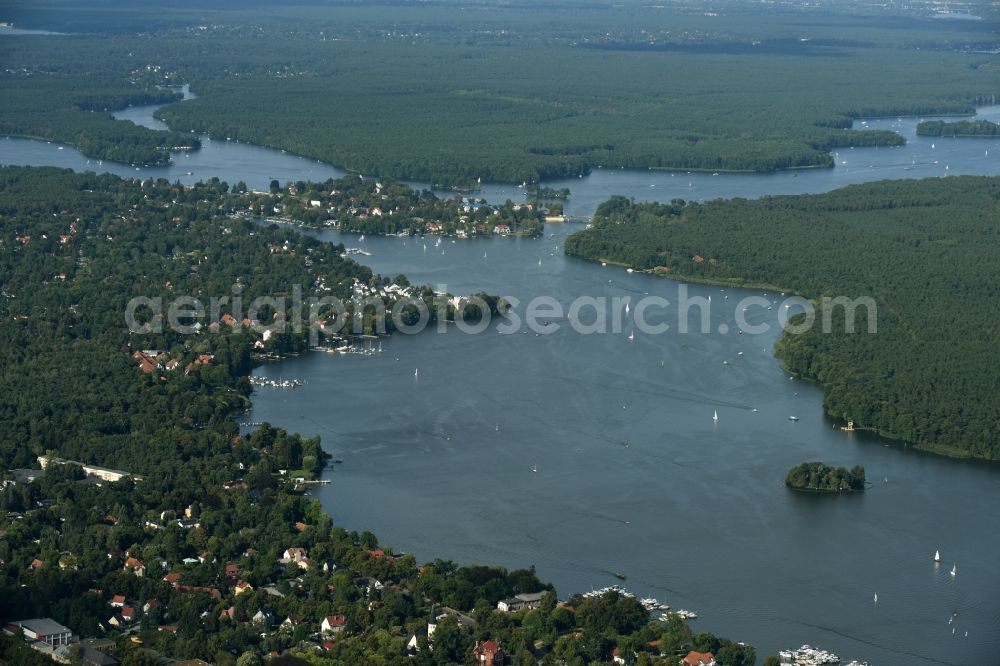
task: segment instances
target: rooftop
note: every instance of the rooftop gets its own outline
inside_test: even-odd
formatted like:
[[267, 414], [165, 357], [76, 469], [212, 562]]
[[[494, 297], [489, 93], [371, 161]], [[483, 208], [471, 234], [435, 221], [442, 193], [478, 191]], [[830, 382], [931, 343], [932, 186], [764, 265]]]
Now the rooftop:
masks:
[[12, 623], [39, 635], [48, 635], [64, 633], [71, 633], [70, 629], [60, 624], [49, 618], [37, 618], [18, 621]]

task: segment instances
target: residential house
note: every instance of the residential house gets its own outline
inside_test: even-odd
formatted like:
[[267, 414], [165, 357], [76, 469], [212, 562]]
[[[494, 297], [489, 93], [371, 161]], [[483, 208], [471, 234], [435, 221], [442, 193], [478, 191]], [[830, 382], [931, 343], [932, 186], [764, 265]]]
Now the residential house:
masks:
[[268, 609], [260, 609], [253, 616], [251, 620], [255, 625], [268, 628], [272, 627], [275, 623], [275, 618], [273, 612]]
[[119, 629], [124, 629], [131, 623], [119, 613], [117, 613], [108, 620], [107, 624], [112, 627]]
[[126, 571], [131, 571], [136, 577], [144, 577], [146, 572], [146, 567], [142, 561], [130, 556], [126, 560], [123, 569]]
[[460, 629], [473, 631], [477, 626], [477, 622], [472, 617], [452, 608], [444, 606], [439, 613], [432, 609], [431, 614], [431, 619], [428, 623], [427, 628], [427, 635], [430, 639], [435, 632], [438, 623], [447, 618], [453, 618]]
[[477, 642], [473, 650], [473, 656], [475, 663], [481, 666], [502, 666], [504, 659], [504, 655], [502, 650], [498, 641], [489, 640], [482, 642]]
[[422, 637], [426, 635], [424, 634], [419, 635], [415, 633], [410, 635], [410, 637], [406, 645], [406, 650], [407, 654], [411, 655], [415, 655], [419, 651], [420, 647], [419, 645], [421, 636]]
[[291, 631], [302, 624], [302, 620], [301, 616], [295, 615], [290, 615], [280, 624], [281, 628]]
[[359, 590], [363, 592], [368, 596], [370, 596], [374, 593], [383, 589], [384, 587], [383, 583], [375, 578], [367, 577], [360, 577], [355, 580], [355, 583]]
[[234, 594], [237, 596], [245, 592], [253, 591], [253, 586], [248, 582], [240, 580], [234, 587]]
[[325, 634], [333, 634], [341, 632], [346, 627], [347, 619], [345, 615], [332, 615], [324, 618], [321, 624], [321, 631]]
[[114, 595], [111, 600], [110, 605], [111, 607], [120, 609], [124, 607], [126, 603], [126, 599], [125, 595]]
[[287, 562], [297, 562], [307, 558], [307, 552], [305, 548], [299, 547], [293, 547], [285, 550], [282, 557], [282, 561]]
[[690, 651], [680, 662], [685, 666], [715, 666], [716, 662], [712, 653], [708, 652], [703, 653], [695, 651]]

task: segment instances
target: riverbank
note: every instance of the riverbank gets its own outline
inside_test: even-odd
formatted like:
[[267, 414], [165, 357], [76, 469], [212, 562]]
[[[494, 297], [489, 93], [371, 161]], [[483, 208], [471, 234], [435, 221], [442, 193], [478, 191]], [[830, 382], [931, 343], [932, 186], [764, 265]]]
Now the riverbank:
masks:
[[[990, 409], [983, 400], [973, 402], [982, 419], [972, 420], [956, 416], [970, 405], [959, 406], [952, 395], [940, 389], [941, 375], [919, 380], [939, 383], [934, 419], [919, 426], [913, 415], [928, 412], [921, 399], [908, 397], [913, 377], [925, 375], [928, 361], [946, 355], [954, 368], [963, 362], [959, 353], [910, 334], [905, 322], [927, 319], [913, 304], [913, 283], [926, 281], [927, 274], [940, 274], [942, 284], [953, 269], [948, 261], [918, 246], [901, 252], [913, 256], [903, 261], [894, 246], [891, 273], [877, 250], [887, 242], [882, 230], [890, 225], [897, 233], [919, 237], [919, 224], [928, 224], [968, 251], [980, 244], [973, 199], [987, 206], [996, 205], [990, 194], [996, 180], [981, 178], [931, 179], [918, 183], [895, 181], [847, 188], [818, 196], [782, 197], [752, 201], [735, 200], [673, 206], [639, 203], [615, 196], [599, 208], [592, 227], [566, 238], [566, 254], [607, 262], [611, 260], [673, 278], [727, 286], [745, 286], [801, 294], [811, 299], [816, 315], [805, 329], [781, 335], [775, 351], [791, 371], [819, 380], [824, 389], [824, 404], [829, 415], [858, 423], [931, 451], [967, 450], [967, 458], [1000, 459], [1000, 443], [988, 424]], [[892, 381], [903, 393], [890, 400], [872, 373], [893, 358], [910, 358]], [[979, 372], [969, 369], [949, 374], [952, 387], [975, 379]], [[903, 207], [911, 214], [908, 223], [898, 227], [888, 211]], [[870, 337], [855, 329], [855, 316], [863, 318]], [[977, 274], [977, 280], [989, 290], [993, 277]], [[941, 288], [924, 297], [944, 300], [946, 295]], [[942, 323], [943, 331], [953, 331], [966, 325]], [[971, 437], [970, 426], [983, 434]], [[841, 294], [840, 304], [831, 294]]]

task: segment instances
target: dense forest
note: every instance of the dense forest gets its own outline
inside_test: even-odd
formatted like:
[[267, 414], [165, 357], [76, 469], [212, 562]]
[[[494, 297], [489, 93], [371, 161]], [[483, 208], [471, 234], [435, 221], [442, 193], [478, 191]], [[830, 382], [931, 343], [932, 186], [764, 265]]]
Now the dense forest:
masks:
[[50, 72], [46, 75], [0, 74], [4, 95], [0, 96], [0, 134], [52, 140], [73, 145], [89, 157], [138, 165], [162, 164], [171, 161], [171, 150], [195, 150], [200, 147], [200, 140], [188, 133], [157, 131], [113, 119], [108, 112], [132, 105], [166, 103], [179, 98], [179, 94], [115, 80], [100, 80], [87, 76], [54, 76]]
[[[557, 2], [496, 7], [476, 2], [456, 12], [446, 4], [341, 4], [207, 9], [183, 23], [174, 11], [149, 3], [107, 19], [112, 34], [22, 37], [5, 41], [0, 83], [9, 93], [0, 106], [0, 131], [76, 142], [93, 156], [106, 157], [127, 137], [141, 145], [116, 158], [142, 162], [165, 158], [150, 149], [174, 144], [190, 131], [284, 149], [368, 175], [465, 187], [482, 180], [520, 183], [575, 176], [595, 168], [754, 171], [832, 166], [830, 148], [900, 144], [904, 138], [892, 132], [852, 129], [853, 120], [861, 116], [973, 112], [975, 103], [994, 100], [998, 91], [996, 56], [976, 52], [971, 45], [994, 40], [991, 21], [956, 27], [955, 22], [875, 21], [869, 25], [836, 13], [769, 12], [767, 21], [740, 10], [716, 16], [684, 10], [664, 11], [632, 2], [615, 11], [598, 3], [572, 10]], [[190, 83], [198, 99], [168, 105], [158, 113], [180, 136], [164, 137], [156, 144], [151, 130], [124, 129], [100, 109], [116, 107], [128, 95], [150, 93], [154, 85]], [[90, 25], [99, 9], [84, 11], [60, 1], [48, 0], [38, 15], [59, 14], [59, 26]], [[658, 48], [631, 49], [633, 44], [652, 44]], [[91, 87], [86, 104], [78, 98]]]
[[917, 127], [917, 134], [927, 136], [954, 137], [1000, 137], [1000, 124], [985, 120], [977, 121], [958, 121], [954, 122], [936, 121], [924, 121], [919, 123]]
[[856, 309], [855, 333], [846, 333], [846, 308], [834, 307], [828, 315], [817, 306], [817, 322], [807, 333], [782, 336], [777, 350], [787, 369], [818, 381], [825, 387], [825, 407], [831, 416], [948, 455], [1000, 459], [1000, 406], [991, 389], [1000, 383], [1000, 331], [996, 326], [996, 305], [1000, 300], [1000, 178], [962, 177], [914, 181], [886, 181], [848, 187], [825, 194], [689, 203], [677, 200], [670, 204], [639, 203], [618, 196], [600, 205], [591, 228], [568, 237], [565, 252], [588, 259], [611, 261], [683, 279], [758, 286], [801, 294], [817, 303], [823, 297], [874, 298], [877, 308], [877, 334], [868, 334], [868, 309]]
[[[236, 321], [221, 330], [129, 334], [122, 313], [131, 297], [227, 294], [239, 283], [245, 300], [261, 294], [280, 295], [292, 284], [329, 287], [334, 295], [349, 296], [359, 286], [389, 282], [343, 256], [343, 248], [274, 225], [266, 226], [233, 215], [229, 186], [216, 180], [191, 187], [51, 169], [1, 167], [0, 176], [0, 381], [5, 399], [0, 407], [0, 455], [4, 468], [0, 498], [7, 515], [0, 542], [0, 619], [51, 617], [84, 637], [110, 638], [109, 651], [126, 665], [154, 666], [161, 657], [205, 659], [219, 665], [258, 665], [271, 654], [294, 655], [316, 666], [469, 664], [477, 641], [497, 640], [515, 665], [607, 662], [613, 649], [634, 656], [638, 664], [672, 664], [688, 650], [712, 651], [728, 666], [754, 665], [754, 648], [691, 629], [678, 617], [652, 622], [637, 600], [611, 591], [599, 597], [572, 596], [563, 602], [530, 571], [436, 561], [422, 566], [369, 534], [337, 528], [316, 502], [299, 493], [290, 477], [325, 465], [320, 443], [264, 424], [244, 433], [236, 422], [252, 389], [246, 376], [262, 354], [302, 349], [304, 337], [292, 331], [264, 339], [256, 327]], [[38, 470], [36, 457], [50, 452], [70, 460], [120, 469], [133, 475], [112, 483], [89, 477], [75, 461]], [[10, 664], [52, 663], [15, 639], [0, 635], [0, 657]], [[504, 614], [496, 602], [526, 593], [543, 593], [537, 608]], [[437, 626], [429, 640], [428, 620]]]
[[788, 487], [797, 490], [804, 490], [818, 492], [859, 492], [865, 490], [865, 472], [863, 467], [857, 465], [849, 470], [843, 467], [832, 467], [820, 462], [807, 462], [796, 466], [788, 471], [785, 482]]

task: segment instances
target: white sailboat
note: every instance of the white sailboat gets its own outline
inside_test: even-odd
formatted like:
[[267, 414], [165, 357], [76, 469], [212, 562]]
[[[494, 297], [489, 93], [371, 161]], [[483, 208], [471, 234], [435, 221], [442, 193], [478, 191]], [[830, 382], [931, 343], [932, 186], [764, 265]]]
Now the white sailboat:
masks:
[[933, 561], [938, 564], [941, 560], [940, 555], [938, 550], [936, 550], [934, 556]]
[[957, 573], [957, 565], [955, 564], [953, 564], [953, 566], [950, 572], [950, 575], [954, 577]]
[[720, 419], [719, 418], [717, 410], [715, 410], [713, 416], [713, 421], [716, 422]]
[[361, 234], [359, 238], [359, 242], [364, 242], [365, 238], [364, 234]]
[[630, 342], [634, 341], [635, 337], [634, 335], [634, 331], [633, 331], [629, 333], [628, 339]]
[[628, 302], [626, 302], [625, 307], [625, 315], [628, 316], [630, 311], [630, 307]]
[[415, 369], [414, 374], [415, 379], [418, 378], [419, 374], [419, 369]]
[[877, 604], [878, 602], [878, 596], [876, 592], [874, 595], [874, 603]]

